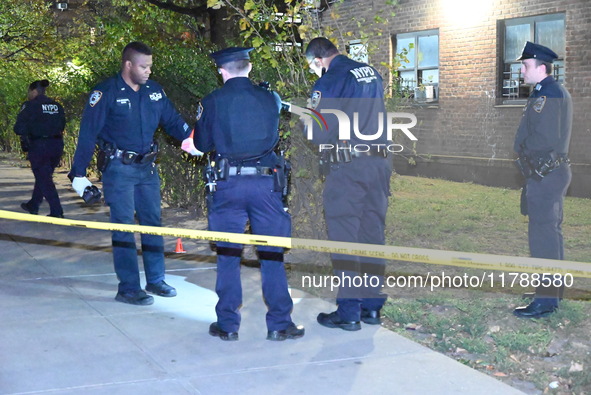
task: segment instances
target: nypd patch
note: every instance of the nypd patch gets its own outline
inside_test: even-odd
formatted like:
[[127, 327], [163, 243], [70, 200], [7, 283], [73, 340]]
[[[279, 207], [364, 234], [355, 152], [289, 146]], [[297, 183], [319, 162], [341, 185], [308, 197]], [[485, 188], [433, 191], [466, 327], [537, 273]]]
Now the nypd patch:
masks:
[[321, 99], [321, 95], [322, 95], [320, 91], [314, 91], [311, 96], [310, 103], [311, 108], [314, 109], [318, 106]]
[[163, 97], [162, 93], [158, 92], [154, 92], [149, 95], [150, 100], [153, 101], [158, 101], [162, 99]]
[[199, 102], [197, 111], [196, 118], [197, 121], [200, 120], [201, 117], [203, 113], [204, 109], [201, 103], [202, 102]]
[[89, 100], [89, 104], [92, 108], [93, 107], [101, 100], [102, 96], [102, 92], [97, 90], [94, 90], [90, 96]]
[[541, 113], [545, 105], [546, 101], [546, 96], [542, 96], [538, 98], [537, 98], [533, 104], [532, 108], [538, 113]]

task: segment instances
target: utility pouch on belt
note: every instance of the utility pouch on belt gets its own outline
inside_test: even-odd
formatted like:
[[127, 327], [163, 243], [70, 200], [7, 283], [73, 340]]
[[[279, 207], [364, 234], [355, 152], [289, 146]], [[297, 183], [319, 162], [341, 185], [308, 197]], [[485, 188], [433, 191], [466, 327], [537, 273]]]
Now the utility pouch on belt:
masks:
[[516, 161], [515, 162], [515, 163], [517, 167], [520, 171], [521, 173], [526, 179], [532, 176], [533, 172], [527, 157], [524, 155], [520, 155]]
[[156, 161], [159, 150], [159, 146], [157, 142], [153, 142], [151, 149], [149, 153], [144, 154], [140, 161], [141, 164], [149, 163], [153, 163]]
[[113, 144], [102, 141], [99, 144], [99, 151], [97, 157], [97, 169], [102, 173], [107, 170], [110, 163], [114, 158], [115, 148]]
[[533, 157], [522, 155], [517, 159], [516, 164], [526, 179], [530, 177], [535, 180], [540, 181], [548, 174], [564, 163], [569, 163], [567, 156], [559, 156], [555, 151], [551, 151]]
[[213, 194], [217, 189], [216, 169], [213, 167], [210, 161], [207, 166], [205, 168], [203, 173], [203, 177], [205, 182], [206, 188], [208, 193]]
[[541, 179], [559, 166], [558, 156], [555, 151], [551, 151], [539, 157], [532, 166], [535, 174], [534, 178], [541, 180]]
[[321, 152], [319, 160], [319, 173], [321, 177], [325, 177], [329, 175], [330, 173], [331, 167], [331, 151], [327, 151], [325, 150]]
[[123, 151], [120, 153], [121, 157], [121, 162], [126, 165], [129, 165], [135, 162], [137, 157], [140, 156], [135, 152], [125, 150], [127, 151]]
[[216, 180], [221, 180], [219, 181], [227, 180], [229, 176], [229, 172], [230, 168], [229, 162], [227, 158], [220, 158], [216, 161], [215, 166]]
[[273, 170], [274, 184], [274, 191], [278, 192], [282, 192], [283, 197], [287, 197], [289, 193], [290, 187], [291, 163], [287, 160], [282, 155], [278, 157], [278, 161]]
[[352, 161], [351, 149], [350, 145], [348, 141], [343, 141], [338, 143], [336, 147], [331, 151], [331, 158], [333, 162], [339, 162], [348, 163]]
[[20, 143], [22, 152], [28, 152], [30, 147], [30, 141], [28, 136], [20, 135]]
[[522, 215], [527, 216], [528, 214], [527, 195], [527, 184], [524, 184], [522, 188], [520, 199], [520, 211]]
[[274, 185], [274, 192], [281, 192], [284, 209], [287, 210], [288, 204], [288, 198], [290, 191], [290, 187], [291, 165], [290, 160], [285, 159], [283, 153], [278, 157], [278, 161], [273, 169]]

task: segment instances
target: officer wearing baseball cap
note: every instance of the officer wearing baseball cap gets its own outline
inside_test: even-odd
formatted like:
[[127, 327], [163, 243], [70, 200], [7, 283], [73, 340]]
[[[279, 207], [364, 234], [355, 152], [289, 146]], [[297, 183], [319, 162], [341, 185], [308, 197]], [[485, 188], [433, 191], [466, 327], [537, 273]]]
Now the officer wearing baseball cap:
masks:
[[[514, 149], [519, 155], [518, 164], [525, 178], [525, 184], [522, 191], [522, 214], [529, 216], [528, 233], [530, 255], [535, 258], [564, 260], [564, 247], [561, 226], [563, 218], [563, 201], [572, 177], [568, 157], [572, 120], [572, 102], [569, 92], [552, 77], [552, 64], [558, 57], [557, 53], [543, 45], [527, 42], [518, 60], [522, 60], [522, 75], [525, 83], [533, 86], [532, 92], [528, 100], [515, 138]], [[564, 288], [562, 276], [543, 275], [534, 295], [534, 299], [529, 305], [516, 308], [513, 313], [520, 318], [539, 318], [549, 315], [556, 310]]]
[[[281, 159], [274, 151], [279, 139], [278, 127], [282, 101], [277, 94], [254, 84], [248, 77], [252, 68], [249, 53], [253, 48], [231, 47], [211, 54], [224, 82], [223, 86], [206, 96], [198, 105], [197, 122], [195, 126], [195, 146], [203, 152], [212, 152], [215, 159], [216, 188], [208, 196], [208, 228], [212, 231], [243, 233], [248, 220], [254, 234], [287, 237], [291, 237], [291, 217], [283, 208], [282, 194], [276, 183], [277, 174], [285, 171]], [[293, 323], [291, 316], [293, 302], [289, 293], [282, 248], [258, 245], [257, 250], [261, 265], [261, 275], [263, 295], [268, 309], [266, 316], [267, 340], [276, 341], [301, 338], [305, 333], [305, 329]], [[217, 321], [210, 325], [209, 334], [226, 341], [237, 341], [241, 320], [242, 290], [240, 276], [240, 265], [242, 245], [228, 242], [216, 242], [217, 266], [216, 292], [219, 298], [216, 308]]]

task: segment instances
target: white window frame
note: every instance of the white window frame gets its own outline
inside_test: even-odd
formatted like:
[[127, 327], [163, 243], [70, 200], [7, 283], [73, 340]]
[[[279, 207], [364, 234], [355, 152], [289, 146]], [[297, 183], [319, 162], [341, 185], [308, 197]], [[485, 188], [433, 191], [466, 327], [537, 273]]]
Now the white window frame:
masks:
[[[440, 71], [440, 57], [439, 50], [440, 42], [439, 29], [430, 29], [430, 30], [410, 32], [397, 34], [393, 37], [395, 54], [401, 53], [402, 49], [397, 47], [398, 39], [403, 39], [414, 38], [414, 68], [409, 68], [402, 64], [397, 70], [397, 78], [401, 72], [414, 70], [414, 78], [410, 84], [406, 84], [409, 91], [415, 102], [425, 102], [427, 103], [439, 101], [439, 77], [437, 82], [432, 83], [423, 81], [421, 76], [424, 71], [437, 71], [438, 75]], [[419, 67], [419, 37], [432, 36], [436, 34], [438, 41], [438, 52], [437, 65], [426, 67]]]

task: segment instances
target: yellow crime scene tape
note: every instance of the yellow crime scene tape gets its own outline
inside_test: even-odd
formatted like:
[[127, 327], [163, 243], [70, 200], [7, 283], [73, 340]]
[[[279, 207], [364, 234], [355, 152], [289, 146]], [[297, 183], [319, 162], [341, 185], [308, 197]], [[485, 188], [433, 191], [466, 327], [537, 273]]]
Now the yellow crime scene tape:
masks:
[[462, 252], [417, 248], [307, 239], [221, 232], [122, 224], [64, 219], [12, 212], [0, 209], [0, 218], [22, 221], [37, 222], [65, 226], [112, 231], [118, 231], [187, 238], [255, 245], [261, 245], [314, 251], [319, 252], [381, 258], [388, 260], [393, 260], [451, 266], [479, 269], [534, 273], [552, 273], [569, 274], [575, 277], [591, 278], [591, 263], [487, 254]]

